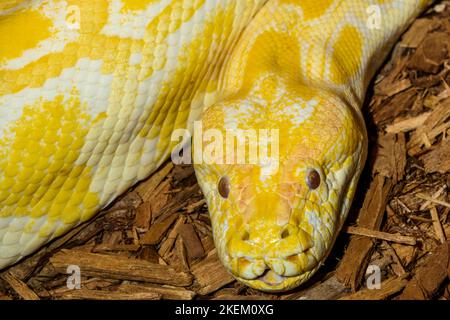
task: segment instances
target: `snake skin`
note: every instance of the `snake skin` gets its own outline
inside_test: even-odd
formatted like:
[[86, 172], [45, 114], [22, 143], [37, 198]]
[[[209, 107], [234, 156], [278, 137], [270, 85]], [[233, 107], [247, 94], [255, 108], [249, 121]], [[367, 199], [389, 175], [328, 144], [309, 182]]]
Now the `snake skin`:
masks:
[[[196, 175], [207, 200], [216, 246], [223, 264], [239, 280], [254, 288], [267, 291], [288, 290], [306, 281], [323, 263], [347, 215], [367, 153], [366, 129], [360, 110], [368, 83], [401, 33], [432, 1], [415, 0], [228, 0], [7, 0], [0, 3], [0, 269], [15, 263], [51, 240], [90, 218], [138, 181], [145, 179], [167, 159], [177, 142], [170, 139], [175, 129], [193, 130], [195, 120], [202, 119], [203, 129], [214, 129], [223, 132], [228, 129], [277, 129], [279, 133], [279, 167], [275, 174], [268, 174], [264, 164], [223, 164], [219, 161], [195, 164]], [[313, 189], [306, 184], [312, 169], [319, 183]], [[219, 185], [226, 176], [227, 197], [219, 195]], [[194, 144], [194, 155], [200, 151]]]

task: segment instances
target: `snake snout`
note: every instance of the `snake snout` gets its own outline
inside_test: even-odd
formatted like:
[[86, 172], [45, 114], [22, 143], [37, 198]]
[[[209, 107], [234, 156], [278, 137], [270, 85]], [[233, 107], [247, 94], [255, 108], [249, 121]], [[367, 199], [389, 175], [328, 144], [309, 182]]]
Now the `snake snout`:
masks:
[[303, 230], [293, 225], [289, 224], [283, 227], [272, 228], [278, 230], [272, 230], [255, 234], [247, 230], [237, 233], [229, 242], [227, 248], [231, 263], [231, 271], [234, 275], [247, 280], [255, 279], [263, 276], [269, 268], [276, 275], [287, 277], [296, 276], [313, 268], [316, 262], [313, 256], [309, 254], [308, 250], [313, 247], [313, 241], [310, 235]]

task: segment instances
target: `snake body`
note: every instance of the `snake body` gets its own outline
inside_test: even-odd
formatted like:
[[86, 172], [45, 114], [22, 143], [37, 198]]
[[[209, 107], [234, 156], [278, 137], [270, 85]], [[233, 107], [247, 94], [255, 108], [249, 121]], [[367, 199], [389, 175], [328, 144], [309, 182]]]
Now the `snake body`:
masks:
[[[419, 0], [65, 0], [8, 0], [0, 2], [0, 269], [15, 263], [49, 241], [92, 217], [135, 183], [146, 178], [166, 160], [177, 142], [170, 138], [176, 129], [194, 130], [194, 121], [201, 119], [202, 129], [224, 133], [229, 129], [278, 130], [277, 171], [267, 173], [267, 163], [225, 163], [218, 160], [195, 164], [196, 175], [207, 200], [216, 247], [223, 265], [239, 280], [254, 288], [269, 291], [289, 290], [308, 280], [325, 260], [347, 215], [367, 153], [367, 135], [360, 109], [370, 80], [396, 40], [412, 20], [433, 1]], [[207, 147], [193, 145], [195, 154]]]

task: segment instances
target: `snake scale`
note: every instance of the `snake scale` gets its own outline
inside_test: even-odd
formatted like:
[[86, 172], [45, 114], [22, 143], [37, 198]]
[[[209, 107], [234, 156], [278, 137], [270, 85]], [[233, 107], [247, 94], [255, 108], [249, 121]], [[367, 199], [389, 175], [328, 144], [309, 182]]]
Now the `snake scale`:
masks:
[[[146, 178], [168, 159], [177, 142], [172, 139], [172, 133], [179, 128], [195, 132], [195, 121], [200, 120], [203, 132], [212, 129], [224, 134], [227, 130], [277, 130], [277, 150], [278, 170], [268, 173], [267, 166], [275, 159], [253, 163], [233, 163], [214, 161], [195, 163], [195, 171], [210, 212], [215, 243], [222, 263], [234, 277], [252, 287], [267, 291], [280, 291], [294, 288], [309, 279], [325, 260], [347, 215], [367, 153], [367, 136], [361, 109], [369, 82], [402, 32], [433, 1], [417, 0], [53, 0], [6, 1], [0, 1], [0, 269], [11, 265], [77, 225], [89, 219], [137, 182]], [[219, 160], [218, 153], [211, 153], [213, 160]]]

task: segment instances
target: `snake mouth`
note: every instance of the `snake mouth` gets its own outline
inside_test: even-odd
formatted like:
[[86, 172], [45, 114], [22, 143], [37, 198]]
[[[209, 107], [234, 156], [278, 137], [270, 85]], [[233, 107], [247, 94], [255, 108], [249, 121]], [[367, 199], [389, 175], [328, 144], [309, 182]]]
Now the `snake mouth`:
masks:
[[282, 258], [278, 257], [274, 258], [267, 257], [263, 258], [252, 258], [248, 257], [244, 258], [234, 259], [234, 264], [230, 271], [236, 279], [244, 283], [253, 288], [264, 291], [271, 292], [285, 291], [295, 287], [307, 280], [315, 271], [320, 264], [309, 249], [301, 253]]
[[295, 288], [309, 279], [317, 270], [318, 266], [306, 272], [296, 276], [284, 276], [277, 274], [274, 270], [268, 269], [259, 277], [255, 279], [251, 280], [245, 279], [238, 277], [236, 279], [250, 287], [261, 291], [274, 293], [279, 292], [284, 292], [291, 289]]

